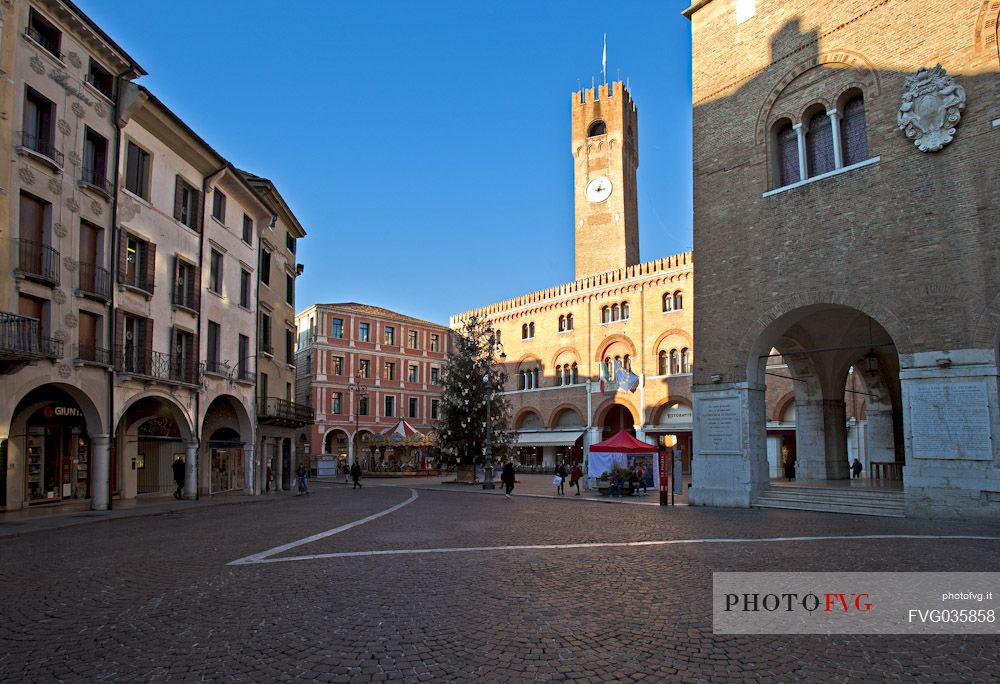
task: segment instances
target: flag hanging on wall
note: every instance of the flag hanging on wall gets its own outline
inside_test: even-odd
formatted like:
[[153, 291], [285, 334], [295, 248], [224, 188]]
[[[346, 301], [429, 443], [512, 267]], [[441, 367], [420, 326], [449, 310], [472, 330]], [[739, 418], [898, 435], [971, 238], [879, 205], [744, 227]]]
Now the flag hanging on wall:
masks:
[[626, 369], [616, 360], [614, 363], [614, 372], [616, 381], [620, 389], [625, 389], [631, 392], [635, 392], [639, 381], [639, 376]]

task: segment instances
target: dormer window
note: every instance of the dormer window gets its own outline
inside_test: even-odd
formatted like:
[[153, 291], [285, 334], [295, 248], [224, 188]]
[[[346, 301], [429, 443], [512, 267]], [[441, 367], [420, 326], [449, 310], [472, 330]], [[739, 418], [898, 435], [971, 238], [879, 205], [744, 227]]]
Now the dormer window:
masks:
[[587, 137], [593, 137], [603, 135], [605, 135], [607, 131], [605, 122], [601, 120], [597, 120], [592, 123], [588, 129]]

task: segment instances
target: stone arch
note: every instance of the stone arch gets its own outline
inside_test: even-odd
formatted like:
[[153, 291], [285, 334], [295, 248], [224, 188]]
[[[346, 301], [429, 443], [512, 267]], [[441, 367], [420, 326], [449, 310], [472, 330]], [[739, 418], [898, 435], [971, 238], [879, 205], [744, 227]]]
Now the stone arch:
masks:
[[536, 363], [540, 365], [542, 364], [541, 358], [537, 355], [532, 353], [526, 353], [521, 356], [514, 364], [515, 369], [519, 368], [523, 365], [530, 362]]
[[[58, 390], [69, 396], [76, 403], [83, 415], [88, 434], [92, 436], [107, 434], [109, 429], [104, 420], [100, 411], [89, 396], [76, 386], [64, 383], [29, 381], [15, 388], [4, 387], [11, 396], [23, 398], [14, 405], [12, 414], [7, 420], [10, 433], [23, 432], [27, 419], [35, 411], [51, 401], [43, 399], [40, 394], [33, 398], [29, 396], [47, 387]], [[25, 404], [25, 399], [33, 399], [29, 403]]]
[[195, 433], [193, 423], [190, 415], [187, 411], [176, 399], [173, 395], [157, 390], [152, 390], [132, 397], [125, 401], [117, 410], [115, 421], [116, 427], [125, 417], [131, 408], [146, 400], [154, 400], [160, 402], [168, 411], [171, 417], [177, 425], [183, 440], [187, 442], [195, 440]]
[[564, 355], [568, 355], [571, 356], [570, 362], [581, 363], [581, 356], [574, 347], [564, 346], [556, 351], [552, 356], [551, 366], [553, 367], [564, 362], [560, 360]]
[[580, 427], [586, 427], [586, 422], [582, 414], [576, 405], [569, 403], [564, 403], [559, 405], [551, 412], [548, 424], [551, 429], [555, 429], [558, 425], [559, 418], [566, 412], [570, 412], [575, 413], [579, 420]]
[[542, 419], [540, 411], [532, 407], [524, 407], [516, 414], [512, 423], [515, 430], [523, 429], [523, 423], [532, 416], [536, 419], [539, 425], [539, 428], [545, 428], [545, 424]]
[[636, 358], [636, 348], [630, 338], [622, 334], [613, 334], [606, 337], [598, 344], [596, 354], [594, 360], [598, 362], [602, 361], [606, 351], [616, 342], [622, 343], [626, 348], [632, 358]]
[[[223, 393], [214, 398], [205, 409], [203, 416], [203, 431], [209, 430], [208, 417], [217, 408], [224, 405], [232, 412], [236, 419], [240, 436], [244, 442], [251, 442], [254, 434], [254, 422], [249, 415], [245, 405], [238, 397]], [[206, 439], [211, 435], [203, 434], [203, 438]]]
[[594, 425], [602, 425], [608, 413], [614, 405], [618, 405], [629, 411], [632, 415], [633, 421], [636, 426], [641, 426], [643, 423], [640, 413], [635, 405], [629, 399], [616, 397], [607, 399], [596, 407]]
[[672, 336], [678, 336], [685, 340], [689, 348], [693, 348], [693, 339], [689, 332], [678, 328], [673, 328], [665, 331], [658, 336], [651, 348], [654, 358], [657, 352], [659, 351], [662, 344], [666, 339]]
[[[756, 377], [755, 367], [759, 360], [758, 356], [768, 354], [773, 344], [769, 343], [766, 349], [761, 349], [766, 332], [769, 328], [774, 330], [774, 325], [780, 319], [811, 310], [815, 311], [824, 308], [842, 307], [852, 309], [867, 315], [881, 326], [891, 338], [899, 354], [913, 353], [913, 346], [911, 337], [904, 323], [891, 311], [876, 301], [859, 296], [854, 291], [834, 290], [806, 290], [793, 294], [778, 302], [762, 312], [746, 329], [740, 339], [737, 348], [748, 352], [747, 380]], [[788, 327], [787, 319], [784, 328]]]
[[797, 120], [804, 128], [808, 127], [809, 120], [818, 113], [824, 114], [832, 108], [831, 101], [824, 98], [813, 98], [807, 102], [804, 106], [799, 107], [798, 117]]
[[678, 404], [693, 410], [691, 400], [687, 398], [668, 397], [658, 401], [649, 411], [651, 421], [655, 424], [659, 424], [662, 413], [673, 406]]
[[780, 398], [775, 404], [773, 413], [768, 419], [771, 420], [780, 422], [782, 419], [789, 406], [794, 404], [796, 399], [794, 390], [790, 390]]
[[338, 427], [333, 427], [325, 432], [323, 437], [322, 446], [323, 448], [322, 453], [326, 454], [333, 453], [329, 448], [332, 444], [332, 441], [338, 432], [342, 437], [343, 443], [346, 447], [349, 443], [349, 435], [345, 429]]
[[859, 53], [848, 50], [836, 50], [808, 57], [793, 65], [775, 85], [764, 100], [758, 113], [755, 128], [755, 145], [763, 145], [768, 140], [769, 122], [776, 120], [773, 116], [773, 107], [788, 85], [797, 78], [811, 69], [828, 64], [846, 65], [859, 71], [863, 77], [859, 82], [866, 86], [864, 90], [867, 96], [869, 90], [874, 97], [881, 93], [880, 77], [874, 63]]

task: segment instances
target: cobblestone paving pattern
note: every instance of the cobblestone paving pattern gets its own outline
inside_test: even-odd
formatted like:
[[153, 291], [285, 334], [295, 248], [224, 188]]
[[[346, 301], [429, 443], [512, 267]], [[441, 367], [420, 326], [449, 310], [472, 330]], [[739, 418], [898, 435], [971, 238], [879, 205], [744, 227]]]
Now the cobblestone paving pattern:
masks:
[[[844, 540], [540, 550], [497, 550], [463, 553], [350, 557], [234, 566], [230, 562], [382, 511], [409, 498], [406, 488], [367, 486], [362, 490], [319, 485], [310, 497], [293, 497], [97, 523], [0, 540], [0, 682], [490, 681], [807, 682], [1000, 682], [1000, 639], [986, 636], [715, 636], [710, 625], [712, 571], [996, 571], [1000, 566], [1000, 542], [967, 540]], [[674, 539], [877, 534], [1000, 535], [1000, 526], [773, 511], [594, 505], [568, 499], [515, 498], [421, 491], [417, 501], [375, 521], [279, 554], [286, 557], [347, 551]]]

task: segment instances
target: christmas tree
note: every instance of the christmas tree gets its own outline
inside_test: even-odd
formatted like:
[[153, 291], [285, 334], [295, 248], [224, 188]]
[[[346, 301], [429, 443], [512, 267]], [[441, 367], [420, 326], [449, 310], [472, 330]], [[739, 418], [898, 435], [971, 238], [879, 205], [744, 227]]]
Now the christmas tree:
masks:
[[442, 380], [441, 421], [435, 428], [441, 448], [453, 458], [466, 465], [486, 462], [487, 444], [491, 463], [496, 464], [505, 457], [514, 440], [514, 434], [510, 428], [511, 406], [502, 393], [508, 377], [502, 364], [497, 363], [496, 354], [503, 358], [502, 346], [490, 325], [475, 316], [466, 321], [461, 329], [453, 332], [453, 343], [446, 361]]

